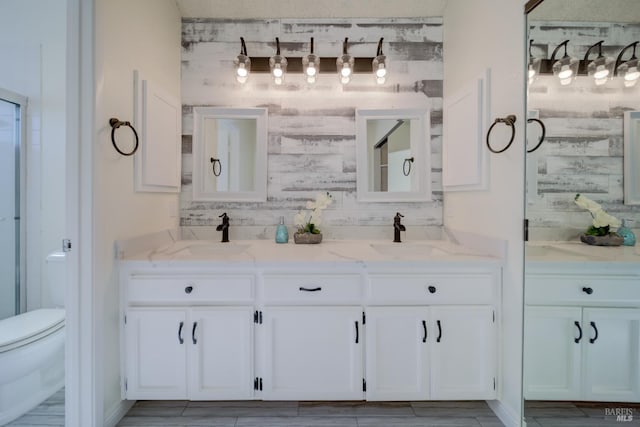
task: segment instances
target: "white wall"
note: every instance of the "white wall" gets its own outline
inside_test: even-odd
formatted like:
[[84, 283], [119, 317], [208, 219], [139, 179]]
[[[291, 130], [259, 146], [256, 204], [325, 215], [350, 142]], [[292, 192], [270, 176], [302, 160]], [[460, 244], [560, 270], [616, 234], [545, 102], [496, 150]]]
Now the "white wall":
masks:
[[[144, 77], [176, 98], [180, 99], [180, 16], [174, 0], [95, 0], [95, 46], [96, 122], [97, 136], [94, 142], [93, 181], [93, 279], [96, 323], [105, 332], [96, 345], [97, 356], [104, 360], [96, 360], [96, 366], [103, 368], [102, 372], [96, 372], [98, 388], [103, 383], [105, 418], [110, 418], [120, 403], [119, 331], [119, 297], [116, 265], [114, 259], [114, 241], [177, 227], [178, 195], [161, 193], [134, 193], [134, 158], [120, 156], [111, 145], [109, 118], [116, 117], [122, 120], [133, 121], [133, 70], [139, 70]], [[126, 128], [118, 135], [125, 135]]]
[[27, 202], [27, 235], [26, 308], [30, 310], [41, 306], [41, 275], [47, 253], [60, 249], [65, 227], [65, 104], [66, 0], [0, 0], [0, 87], [28, 97], [26, 168], [28, 172], [23, 194]]
[[500, 417], [511, 425], [519, 425], [521, 414], [521, 354], [522, 326], [523, 252], [522, 222], [524, 217], [524, 123], [525, 88], [524, 84], [525, 54], [525, 22], [523, 2], [508, 0], [448, 0], [444, 14], [444, 100], [484, 72], [486, 68], [491, 67], [491, 120], [514, 113], [518, 118], [516, 138], [511, 148], [502, 154], [492, 154], [490, 158], [489, 191], [448, 193], [444, 194], [444, 225], [452, 229], [472, 232], [507, 240], [507, 259], [503, 278], [502, 331], [503, 342], [502, 361], [502, 397], [497, 409], [503, 412]]

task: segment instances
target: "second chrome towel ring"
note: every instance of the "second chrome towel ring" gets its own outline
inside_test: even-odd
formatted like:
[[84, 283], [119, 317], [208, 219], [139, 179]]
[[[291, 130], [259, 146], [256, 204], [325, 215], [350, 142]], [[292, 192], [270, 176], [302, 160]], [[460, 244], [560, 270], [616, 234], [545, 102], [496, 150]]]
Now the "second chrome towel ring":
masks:
[[[121, 121], [116, 118], [110, 118], [109, 123], [112, 128], [111, 135], [111, 139], [113, 146], [118, 153], [124, 156], [130, 156], [134, 154], [137, 150], [139, 146], [139, 140], [138, 135], [135, 129], [129, 121]], [[115, 130], [122, 126], [128, 126], [132, 131], [134, 135], [135, 139], [135, 143], [134, 147], [131, 151], [127, 153], [122, 151], [117, 145], [115, 138]]]
[[[516, 115], [509, 115], [504, 118], [496, 118], [494, 122], [490, 127], [487, 133], [486, 140], [486, 144], [489, 150], [494, 153], [501, 153], [505, 151], [510, 147], [514, 140], [515, 134], [515, 129]], [[491, 131], [493, 130], [494, 126], [499, 123], [505, 123], [506, 125], [511, 127], [511, 137], [509, 141], [505, 147], [499, 150], [494, 149], [491, 145], [490, 140]]]

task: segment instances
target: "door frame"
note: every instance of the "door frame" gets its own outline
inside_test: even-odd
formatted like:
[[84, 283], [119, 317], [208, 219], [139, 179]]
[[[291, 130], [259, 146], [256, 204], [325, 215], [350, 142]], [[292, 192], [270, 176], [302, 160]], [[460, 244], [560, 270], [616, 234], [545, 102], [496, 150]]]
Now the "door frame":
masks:
[[94, 36], [95, 21], [94, 16], [95, 0], [67, 0], [66, 79], [66, 132], [67, 136], [66, 153], [66, 194], [67, 212], [66, 233], [72, 244], [72, 250], [67, 253], [66, 324], [65, 391], [65, 426], [102, 427], [104, 423], [103, 408], [104, 391], [101, 383], [100, 362], [97, 349], [100, 335], [98, 316], [100, 304], [94, 291], [93, 280], [93, 221], [92, 217], [93, 161], [93, 143], [96, 133], [95, 119]]

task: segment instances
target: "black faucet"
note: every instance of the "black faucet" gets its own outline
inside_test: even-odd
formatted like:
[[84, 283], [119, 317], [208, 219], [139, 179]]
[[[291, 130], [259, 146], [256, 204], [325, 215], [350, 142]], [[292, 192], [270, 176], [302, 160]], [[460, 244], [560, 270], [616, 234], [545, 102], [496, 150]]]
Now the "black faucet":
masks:
[[229, 242], [229, 218], [226, 212], [219, 216], [219, 218], [222, 218], [222, 223], [217, 226], [216, 229], [218, 231], [222, 231], [222, 238], [221, 242]]
[[401, 242], [400, 233], [402, 231], [406, 231], [406, 227], [402, 224], [401, 223], [401, 218], [405, 216], [403, 215], [398, 212], [397, 212], [395, 217], [394, 218], [394, 238], [393, 242]]

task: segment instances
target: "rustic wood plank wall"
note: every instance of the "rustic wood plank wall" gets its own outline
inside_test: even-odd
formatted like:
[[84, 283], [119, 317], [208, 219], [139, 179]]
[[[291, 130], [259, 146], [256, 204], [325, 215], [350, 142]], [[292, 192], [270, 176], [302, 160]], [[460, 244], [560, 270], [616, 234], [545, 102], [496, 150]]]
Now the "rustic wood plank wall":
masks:
[[[243, 238], [273, 238], [273, 228], [282, 214], [291, 231], [293, 215], [320, 191], [329, 191], [335, 202], [325, 213], [323, 231], [333, 237], [375, 236], [378, 229], [392, 231], [392, 218], [398, 210], [404, 214], [408, 230], [415, 236], [418, 229], [437, 236], [442, 225], [442, 196], [441, 173], [443, 59], [441, 18], [403, 18], [399, 19], [342, 19], [300, 20], [284, 19], [250, 20], [184, 19], [182, 26], [183, 175], [180, 208], [180, 225], [193, 234], [204, 233], [217, 224], [219, 214], [225, 210], [232, 219], [232, 229], [244, 228]], [[192, 202], [192, 112], [194, 106], [241, 107], [268, 107], [268, 194], [266, 203]], [[421, 203], [359, 203], [356, 198], [355, 108], [414, 108], [431, 109], [431, 133], [432, 201]], [[336, 73], [321, 75], [313, 87], [308, 86], [301, 75], [288, 75], [283, 86], [273, 86], [268, 75], [253, 73], [245, 86], [235, 82], [232, 63], [240, 51], [240, 36], [245, 38], [249, 56], [270, 56], [275, 53], [275, 36], [280, 38], [282, 55], [301, 56], [308, 52], [310, 37], [314, 36], [315, 52], [318, 56], [335, 57], [341, 53], [344, 38], [349, 37], [349, 54], [361, 57], [374, 57], [379, 38], [384, 37], [383, 49], [389, 61], [390, 77], [385, 85], [377, 86], [370, 74], [356, 75], [350, 84], [344, 87], [339, 83]]]
[[[624, 88], [621, 80], [617, 78], [597, 88], [587, 76], [580, 76], [569, 86], [560, 86], [553, 76], [541, 76], [529, 87], [528, 110], [537, 112], [547, 129], [547, 140], [536, 153], [529, 156], [527, 167], [535, 169], [533, 185], [529, 185], [527, 216], [530, 221], [530, 238], [537, 240], [573, 240], [591, 224], [590, 214], [573, 203], [575, 193], [582, 193], [600, 203], [612, 215], [633, 220], [634, 228], [640, 227], [640, 207], [623, 205], [623, 121], [624, 111], [640, 109], [640, 84], [633, 88]], [[554, 48], [564, 40], [569, 39], [568, 54], [583, 59], [588, 47], [604, 39], [603, 54], [616, 58], [622, 47], [640, 39], [640, 24], [565, 22], [530, 22], [530, 38], [534, 40], [532, 50], [533, 56], [549, 58]], [[532, 133], [537, 131], [534, 124], [529, 124]], [[627, 60], [631, 54], [630, 50], [625, 56]]]

